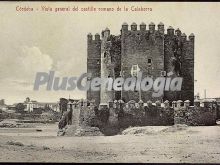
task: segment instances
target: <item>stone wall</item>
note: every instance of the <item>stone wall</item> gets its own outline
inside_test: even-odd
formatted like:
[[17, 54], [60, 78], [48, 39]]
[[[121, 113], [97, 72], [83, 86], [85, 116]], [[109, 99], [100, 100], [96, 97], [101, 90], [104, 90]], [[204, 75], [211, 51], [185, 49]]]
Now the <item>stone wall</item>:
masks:
[[[92, 75], [91, 79], [96, 77], [100, 77], [101, 73], [101, 44], [100, 35], [98, 34], [96, 34], [94, 40], [92, 34], [88, 34], [87, 39], [87, 73], [92, 73]], [[90, 88], [87, 92], [87, 99], [89, 100], [94, 99], [96, 104], [98, 105], [100, 102], [100, 91], [91, 91]]]
[[147, 102], [147, 104], [144, 104], [143, 101], [139, 101], [138, 103], [133, 100], [130, 101], [124, 104], [122, 100], [120, 103], [120, 99], [117, 103], [116, 101], [116, 108], [118, 103], [119, 105], [118, 104], [119, 109], [119, 113], [120, 112], [118, 117], [119, 125], [120, 128], [126, 128], [130, 126], [139, 126], [158, 125], [172, 125], [173, 123], [173, 109], [169, 106], [169, 102], [167, 101], [162, 105], [160, 101], [155, 101], [157, 102], [153, 103], [150, 101]]
[[164, 24], [160, 22], [157, 26], [153, 23], [150, 23], [147, 30], [147, 26], [144, 22], [139, 25], [132, 23], [129, 28], [129, 24], [124, 23], [121, 28], [121, 35], [115, 36], [111, 34], [109, 29], [107, 27], [102, 33], [102, 39], [100, 39], [100, 35], [96, 34], [94, 39], [90, 33], [87, 37], [88, 44], [87, 51], [87, 72], [92, 72], [92, 78], [96, 77], [96, 76], [104, 78], [110, 77], [113, 78], [121, 76], [125, 78], [131, 77], [131, 69], [133, 65], [138, 65], [143, 74], [142, 77], [150, 76], [154, 79], [163, 76], [168, 77], [167, 73], [173, 71], [172, 78], [178, 76], [183, 77], [182, 90], [178, 92], [170, 91], [164, 91], [164, 95], [157, 98], [152, 96], [152, 90], [146, 92], [142, 90], [141, 95], [138, 90], [132, 91], [108, 91], [103, 88], [99, 91], [93, 91], [89, 90], [87, 93], [87, 99], [89, 100], [94, 99], [97, 106], [100, 102], [105, 103], [113, 99], [121, 99], [127, 102], [133, 100], [137, 101], [142, 100], [146, 102], [151, 99], [154, 103], [157, 100], [167, 100], [172, 101], [181, 99], [182, 100], [189, 99], [193, 106], [194, 94], [194, 34], [192, 34], [187, 38], [186, 34], [179, 29], [174, 30], [170, 25], [167, 29], [167, 33], [165, 33]]
[[58, 135], [73, 136], [85, 136], [102, 135], [102, 134], [99, 129], [98, 126], [100, 126], [98, 116], [96, 113], [96, 110], [95, 101], [88, 102], [87, 100], [81, 100], [77, 102], [74, 102], [65, 113], [62, 117], [60, 122], [59, 123], [59, 128]]
[[183, 105], [183, 101], [179, 100], [177, 102], [175, 101], [171, 103], [173, 103], [174, 113], [174, 123], [177, 124], [185, 124], [195, 126], [206, 125], [206, 126], [210, 125], [214, 125], [216, 124], [217, 116], [217, 103], [204, 100], [205, 101], [201, 102], [195, 99], [194, 106], [190, 106], [190, 101], [188, 100], [185, 101]]
[[183, 78], [182, 90], [180, 98], [182, 99], [180, 100], [190, 100], [191, 105], [193, 105], [194, 97], [194, 37], [195, 39], [194, 34], [190, 34], [188, 38], [190, 39], [186, 40], [186, 36], [184, 37], [182, 37], [182, 45], [183, 43], [182, 52], [182, 62], [181, 71], [181, 75]]
[[[158, 25], [158, 30], [155, 29], [155, 24], [153, 23], [149, 24], [149, 30], [146, 29], [146, 24], [142, 23], [138, 29], [136, 23], [131, 24], [131, 29], [128, 29], [128, 26], [125, 22], [122, 26], [121, 37], [121, 69], [124, 78], [131, 77], [131, 71], [132, 65], [138, 65], [143, 74], [142, 77], [152, 76], [154, 79], [161, 76], [161, 71], [164, 71], [164, 41], [163, 37], [164, 33], [163, 34], [164, 27]], [[131, 100], [139, 101], [140, 99], [138, 91], [122, 91], [122, 98], [127, 102]], [[152, 97], [152, 89], [146, 92], [144, 91], [141, 92], [141, 99], [145, 102], [148, 100], [154, 100], [152, 101], [161, 100], [158, 98]]]
[[220, 120], [220, 102], [217, 102], [217, 120]]
[[[96, 118], [95, 119], [97, 125], [100, 129], [105, 135], [112, 135], [117, 134], [126, 128], [130, 127], [131, 126], [138, 126], [161, 125], [173, 125], [174, 123], [174, 112], [173, 108], [169, 106], [169, 101], [165, 101], [162, 105], [159, 101], [153, 103], [149, 101], [144, 105], [143, 101], [139, 101], [138, 103], [133, 100], [129, 101], [130, 102], [125, 103], [121, 100], [114, 100], [116, 101], [111, 101], [107, 104], [100, 104], [99, 107], [95, 111]], [[87, 108], [84, 113], [88, 113], [88, 110], [92, 108], [88, 107]], [[83, 115], [86, 116], [88, 115]]]
[[183, 124], [195, 126], [204, 125], [215, 125], [218, 117], [218, 107], [216, 102], [212, 101], [206, 101], [200, 102], [196, 100], [194, 102], [194, 106], [190, 106], [190, 100], [182, 101], [183, 100], [174, 101], [170, 104], [167, 100], [162, 103], [159, 101], [153, 102], [148, 100], [145, 104], [141, 99], [138, 103], [133, 100], [126, 103], [122, 100], [109, 101], [109, 103], [103, 103], [99, 105], [99, 107], [96, 106], [94, 101], [81, 100], [74, 104], [72, 108], [72, 113], [68, 110], [66, 114], [72, 114], [72, 115], [71, 122], [66, 121], [67, 125], [71, 125], [71, 133], [78, 130], [84, 128], [88, 129], [96, 127], [96, 133], [98, 129], [105, 135], [114, 135], [118, 134], [125, 129], [131, 126], [162, 126], [178, 124]]
[[[101, 50], [101, 78], [110, 78], [114, 79], [115, 75], [114, 70], [114, 64], [111, 52], [112, 43], [110, 39], [110, 31], [107, 27], [102, 33]], [[105, 86], [101, 85], [100, 98], [100, 103], [104, 103], [109, 101], [109, 100], [114, 98], [114, 91], [112, 90], [107, 90]]]

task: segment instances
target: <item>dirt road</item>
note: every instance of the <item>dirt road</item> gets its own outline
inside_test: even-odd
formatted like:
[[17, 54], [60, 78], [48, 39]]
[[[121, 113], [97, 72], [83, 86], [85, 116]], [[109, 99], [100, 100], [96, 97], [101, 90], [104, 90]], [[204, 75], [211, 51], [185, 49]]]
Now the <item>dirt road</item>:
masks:
[[15, 129], [0, 129], [0, 161], [9, 162], [87, 162], [152, 162], [156, 163], [160, 162], [175, 163], [182, 162], [191, 163], [195, 162], [202, 163], [220, 163], [220, 125], [205, 127], [187, 127], [183, 129], [173, 130], [168, 127], [145, 127], [145, 134], [124, 135], [110, 136], [86, 137], [56, 137], [57, 127], [56, 125], [42, 126], [42, 132], [36, 132], [36, 128], [30, 129], [31, 128]]

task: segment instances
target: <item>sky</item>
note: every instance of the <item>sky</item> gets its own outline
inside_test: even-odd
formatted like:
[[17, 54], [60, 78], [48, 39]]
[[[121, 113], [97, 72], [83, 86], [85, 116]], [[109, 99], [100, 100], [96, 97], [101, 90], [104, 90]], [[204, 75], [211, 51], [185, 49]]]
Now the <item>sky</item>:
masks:
[[[129, 25], [135, 22], [139, 25], [142, 22], [148, 24], [153, 21], [156, 25], [163, 21], [166, 29], [169, 25], [175, 29], [180, 28], [186, 35], [195, 34], [195, 78], [195, 93], [199, 92], [201, 97], [204, 97], [204, 89], [206, 89], [207, 97], [220, 97], [220, 63], [220, 45], [220, 23], [219, 19], [220, 13], [220, 3], [198, 3], [156, 2], [139, 2], [133, 3], [129, 2], [125, 3], [121, 2], [41, 2], [0, 2], [0, 99], [5, 99], [7, 104], [11, 104], [24, 101], [27, 96], [34, 100], [45, 102], [54, 102], [58, 101], [60, 97], [81, 98], [86, 98], [86, 93], [78, 90], [70, 91], [47, 91], [43, 88], [38, 91], [33, 91], [33, 85], [35, 78], [37, 72], [49, 72], [49, 70], [54, 70], [57, 76], [79, 76], [86, 71], [87, 45], [87, 34], [91, 32], [92, 34], [99, 33], [107, 27], [109, 28], [112, 34], [116, 35], [120, 34], [121, 25], [126, 21]], [[149, 7], [154, 9], [150, 12], [57, 12], [59, 13], [38, 11], [30, 12], [20, 12], [16, 11], [16, 6], [25, 7], [33, 7], [41, 10], [41, 6], [45, 6], [54, 8], [59, 7], [78, 6], [79, 8], [92, 6], [97, 7], [122, 7], [126, 6], [130, 9], [131, 6], [144, 7]]]

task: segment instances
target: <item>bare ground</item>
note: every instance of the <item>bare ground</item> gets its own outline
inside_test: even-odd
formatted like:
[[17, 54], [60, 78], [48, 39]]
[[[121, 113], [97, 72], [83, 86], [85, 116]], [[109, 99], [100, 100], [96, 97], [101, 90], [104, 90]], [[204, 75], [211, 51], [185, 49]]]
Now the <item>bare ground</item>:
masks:
[[0, 161], [7, 162], [152, 162], [157, 163], [161, 162], [174, 163], [182, 162], [180, 163], [220, 163], [220, 125], [212, 126], [190, 127], [185, 126], [181, 127], [154, 127], [128, 128], [132, 130], [125, 131], [124, 135], [111, 136], [73, 137], [56, 137], [57, 127], [56, 125], [43, 125], [36, 127], [42, 129], [42, 132], [37, 132], [35, 128], [8, 128], [0, 129]]

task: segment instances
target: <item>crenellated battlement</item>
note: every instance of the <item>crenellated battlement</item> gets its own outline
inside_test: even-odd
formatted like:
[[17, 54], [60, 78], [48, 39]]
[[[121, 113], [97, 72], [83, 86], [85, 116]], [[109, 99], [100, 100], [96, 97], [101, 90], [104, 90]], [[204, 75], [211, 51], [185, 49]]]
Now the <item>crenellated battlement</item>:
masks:
[[[103, 103], [96, 105], [94, 100], [81, 100], [68, 103], [68, 109], [66, 114], [72, 115], [71, 125], [75, 125], [74, 129], [81, 127], [97, 127], [105, 134], [117, 134], [120, 130], [132, 126], [164, 125], [182, 124], [191, 125], [212, 125], [216, 124], [217, 114], [218, 107], [216, 102], [211, 100], [195, 100], [193, 106], [190, 106], [190, 101], [188, 100], [183, 101], [179, 100], [170, 102], [167, 100], [163, 102], [159, 100], [154, 102], [149, 99], [145, 104], [141, 99], [137, 102], [133, 100], [126, 102], [122, 100], [111, 100], [107, 103]], [[114, 133], [110, 132], [114, 129]]]
[[[134, 22], [131, 24], [123, 23], [121, 26], [121, 34], [116, 36], [110, 33], [109, 27], [107, 28], [97, 35], [88, 34], [88, 42], [87, 69], [97, 77], [96, 73], [100, 73], [99, 77], [117, 77], [122, 76], [125, 78], [131, 77], [131, 69], [137, 65], [143, 73], [143, 75], [150, 75], [154, 77], [159, 77], [173, 71], [173, 77], [178, 76], [183, 77], [182, 89], [181, 92], [165, 91], [163, 96], [159, 98], [152, 98], [152, 92], [142, 92], [142, 96], [143, 104], [147, 106], [147, 102], [150, 98], [153, 102], [152, 105], [156, 105], [156, 100], [169, 100], [170, 107], [173, 100], [180, 99], [185, 100], [189, 99], [193, 105], [194, 95], [194, 41], [195, 37], [194, 34], [186, 34], [179, 28], [169, 26], [165, 26], [161, 21], [157, 24], [153, 22], [145, 23], [143, 22], [139, 24]], [[135, 91], [126, 91], [116, 92], [118, 91], [109, 92], [104, 89], [95, 92], [91, 91], [87, 91], [87, 99], [92, 99], [99, 100], [95, 103], [106, 102], [111, 99], [117, 99], [121, 98], [127, 102], [123, 105], [129, 104], [128, 101], [131, 100], [139, 101], [139, 93]], [[159, 105], [164, 106], [164, 102]], [[180, 104], [184, 106], [184, 102]]]
[[[155, 30], [155, 25], [152, 21], [148, 26], [148, 30], [146, 28], [147, 25], [143, 22], [139, 25], [139, 30], [137, 27], [138, 25], [134, 22], [130, 25], [130, 29], [129, 31], [129, 27], [128, 29], [129, 25], [127, 23], [123, 23], [122, 26], [122, 32], [126, 32], [131, 31], [129, 32], [135, 31], [149, 31], [147, 32], [151, 33], [155, 32], [156, 28]], [[164, 28], [164, 27], [163, 23], [159, 23], [158, 26], [158, 31], [163, 32]]]
[[100, 35], [101, 34], [97, 33], [93, 36], [90, 32], [87, 36], [87, 40], [90, 41], [100, 41], [101, 40]]
[[126, 22], [122, 24], [122, 29], [121, 27], [122, 33], [123, 34], [130, 34], [134, 33], [145, 34], [157, 34], [171, 36], [179, 37], [183, 39], [183, 41], [194, 41], [195, 36], [194, 35], [192, 32], [187, 38], [187, 36], [184, 32], [183, 35], [181, 31], [178, 27], [176, 30], [171, 26], [170, 25], [167, 29], [167, 33], [163, 33], [165, 32], [164, 24], [161, 22], [157, 25], [157, 29], [156, 26], [153, 22], [152, 22], [148, 24], [148, 28], [147, 30], [147, 25], [143, 22], [139, 25], [139, 29], [138, 26], [134, 21], [130, 26], [130, 29], [129, 26]]
[[205, 100], [194, 100], [194, 105], [192, 106], [190, 106], [190, 102], [191, 101], [187, 100], [183, 102], [182, 100], [177, 100], [179, 101], [174, 101], [172, 102], [172, 106], [174, 109], [174, 123], [177, 124], [197, 125], [212, 125], [216, 124], [217, 114], [217, 104], [215, 101]]
[[[90, 32], [87, 36], [87, 73], [92, 73], [92, 77], [90, 78], [99, 77], [100, 77], [101, 71], [101, 41], [100, 36], [97, 32], [94, 37]], [[87, 93], [87, 98], [90, 99], [94, 98], [96, 101], [96, 103], [99, 103], [100, 98], [99, 93], [99, 91], [94, 91], [88, 90]]]
[[[137, 102], [133, 100], [128, 101], [130, 102], [125, 102], [122, 100], [112, 100], [107, 103], [101, 103], [98, 108], [93, 101], [81, 100], [78, 102], [73, 104], [76, 109], [81, 109], [84, 113], [88, 113], [88, 110], [92, 110], [97, 107], [100, 113], [104, 112], [111, 116], [123, 121], [128, 117], [130, 121], [136, 121], [136, 118], [142, 116], [143, 119], [141, 123], [138, 124], [142, 125], [146, 125], [144, 123], [147, 117], [148, 121], [148, 125], [161, 125], [172, 124], [172, 120], [174, 120], [174, 124], [202, 125], [214, 125], [217, 118], [217, 103], [214, 101], [202, 100], [195, 100], [193, 106], [190, 106], [190, 101], [188, 100], [183, 101], [179, 100], [170, 102], [167, 100], [163, 102], [158, 100], [153, 103], [150, 99], [145, 103], [141, 100]], [[124, 114], [121, 118], [118, 116], [120, 112]]]
[[[162, 102], [159, 100], [158, 100], [154, 102], [150, 100], [149, 100], [145, 103], [141, 100], [140, 99], [137, 103], [135, 100], [130, 100], [129, 102], [125, 102], [122, 100], [111, 100], [107, 103], [102, 103], [98, 105], [99, 107], [114, 108], [126, 107], [127, 105], [127, 108], [131, 108], [150, 107], [152, 106], [165, 108], [168, 107], [177, 109], [184, 108], [202, 107], [206, 108], [215, 107], [217, 106], [217, 102], [214, 100], [194, 100], [194, 105], [192, 106], [190, 106], [190, 101], [188, 100], [183, 101], [181, 100], [174, 101], [170, 102], [167, 100], [163, 102]], [[95, 104], [95, 100], [92, 100], [82, 99], [77, 102], [73, 101], [75, 102], [68, 103], [68, 107], [76, 108], [85, 107], [91, 107], [98, 106]]]

